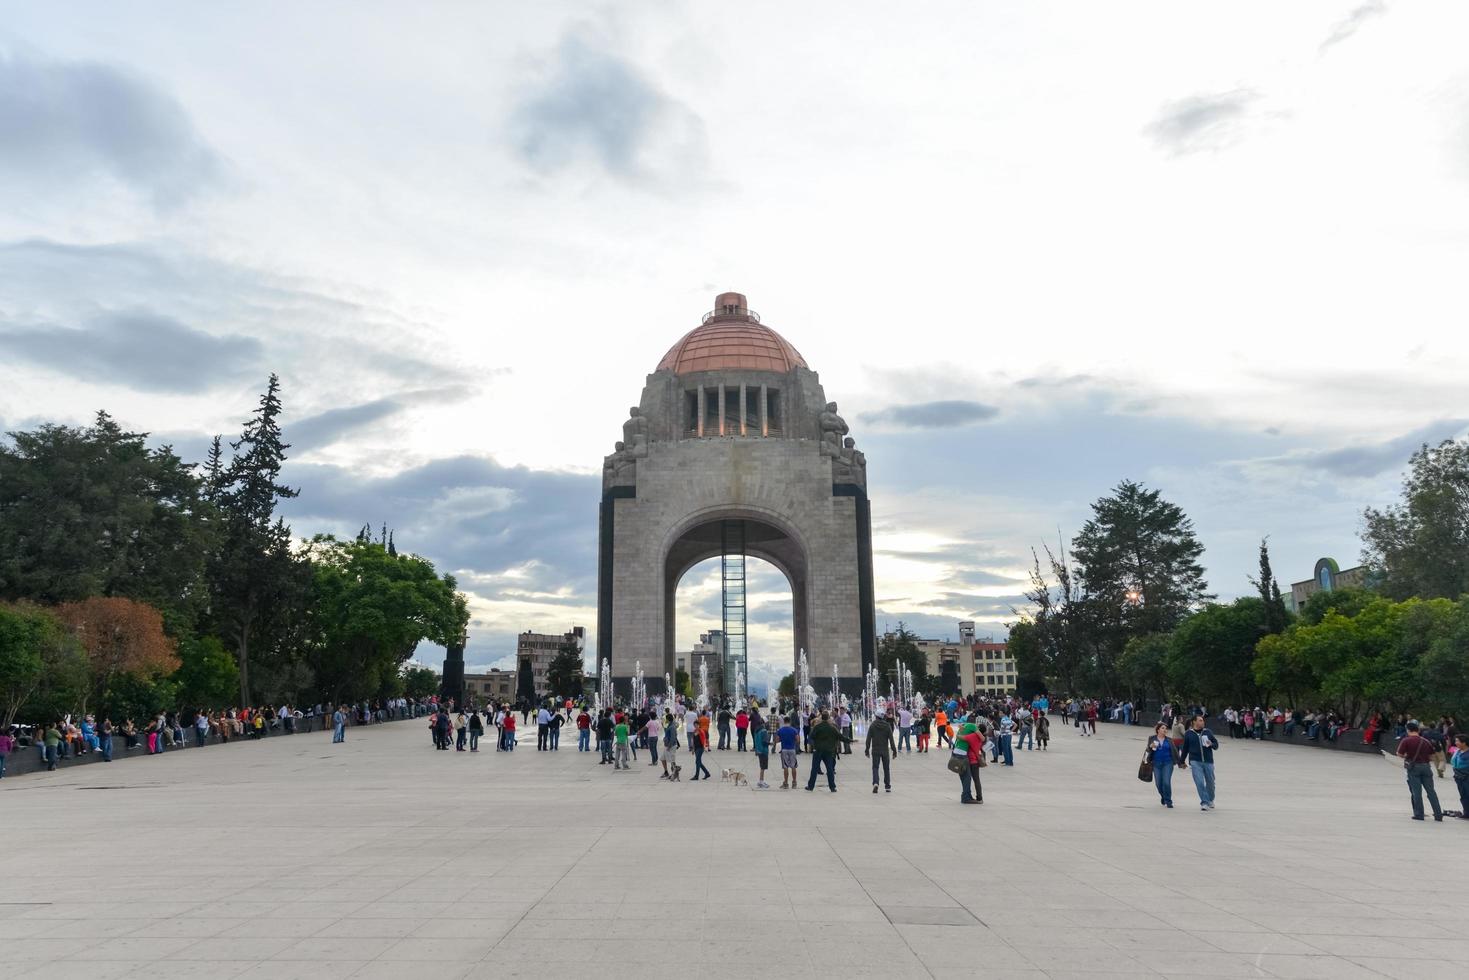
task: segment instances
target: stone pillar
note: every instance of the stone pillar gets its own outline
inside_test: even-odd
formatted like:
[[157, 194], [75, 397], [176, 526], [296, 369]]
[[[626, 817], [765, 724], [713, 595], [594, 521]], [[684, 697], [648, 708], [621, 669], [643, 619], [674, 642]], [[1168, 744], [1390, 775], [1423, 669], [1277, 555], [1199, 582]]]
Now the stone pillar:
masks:
[[740, 388], [739, 406], [740, 418], [740, 430], [739, 434], [743, 437], [747, 434], [746, 428], [747, 410], [747, 386], [741, 383]]
[[699, 438], [704, 437], [705, 395], [704, 387], [701, 384], [697, 390], [696, 400], [697, 416], [696, 430]]
[[718, 403], [719, 425], [718, 430], [721, 437], [726, 435], [725, 416], [726, 418], [726, 394], [725, 385], [721, 382], [718, 388]]
[[768, 437], [768, 401], [767, 386], [763, 384], [760, 387], [760, 415], [761, 437]]

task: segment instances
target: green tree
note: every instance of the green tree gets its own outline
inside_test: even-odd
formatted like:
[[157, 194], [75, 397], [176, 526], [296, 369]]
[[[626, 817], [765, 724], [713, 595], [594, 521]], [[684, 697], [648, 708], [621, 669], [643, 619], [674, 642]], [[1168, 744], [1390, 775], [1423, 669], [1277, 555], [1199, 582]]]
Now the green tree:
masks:
[[1056, 582], [1053, 586], [1033, 549], [1033, 567], [1030, 573], [1030, 586], [1024, 594], [1033, 606], [1029, 614], [1019, 613], [1034, 624], [1034, 643], [1028, 645], [1030, 638], [1022, 636], [1022, 646], [1017, 652], [1027, 658], [1029, 672], [1036, 672], [1057, 683], [1069, 694], [1083, 694], [1094, 685], [1095, 674], [1092, 668], [1096, 661], [1096, 631], [1092, 629], [1095, 605], [1084, 594], [1063, 550], [1058, 558], [1047, 546], [1048, 567]]
[[84, 697], [87, 678], [85, 657], [77, 640], [59, 621], [51, 611], [30, 603], [0, 604], [0, 731], [12, 724], [23, 709], [38, 710], [37, 717], [49, 717], [65, 711]]
[[428, 667], [410, 664], [404, 666], [402, 676], [404, 693], [408, 697], [416, 699], [422, 699], [430, 697], [439, 691], [440, 683], [440, 678], [438, 673]]
[[584, 689], [584, 664], [582, 654], [574, 643], [563, 643], [547, 666], [546, 681], [549, 693], [561, 698], [580, 698]]
[[1469, 439], [1448, 440], [1435, 447], [1423, 446], [1411, 457], [1399, 502], [1384, 509], [1367, 508], [1364, 514], [1364, 561], [1372, 568], [1384, 595], [1400, 600], [1412, 597], [1455, 599], [1469, 593]]
[[177, 686], [177, 694], [181, 704], [205, 710], [218, 709], [230, 705], [238, 692], [238, 668], [234, 658], [216, 637], [191, 635], [179, 640], [178, 654], [181, 664], [171, 679]]
[[1131, 636], [1169, 632], [1210, 598], [1199, 559], [1204, 549], [1194, 534], [1192, 523], [1178, 506], [1163, 499], [1160, 492], [1125, 479], [1111, 494], [1092, 504], [1093, 515], [1072, 541], [1072, 554], [1088, 611], [1085, 624], [1095, 655], [1100, 682], [1107, 687], [1115, 676], [1115, 662]]
[[1289, 625], [1290, 617], [1277, 581], [1273, 574], [1268, 548], [1268, 537], [1261, 540], [1259, 552], [1259, 577], [1250, 581], [1255, 585], [1262, 604], [1264, 620], [1263, 625], [1265, 633], [1280, 633]]
[[191, 466], [181, 461], [168, 446], [150, 450], [145, 444], [146, 434], [124, 431], [106, 412], [99, 412], [90, 428], [75, 428], [48, 424], [31, 431], [10, 433], [14, 446], [0, 445], [0, 599], [28, 599], [49, 604], [98, 596], [131, 598], [159, 608], [173, 621], [191, 623], [205, 605], [204, 561], [209, 545], [209, 508]]
[[1253, 668], [1256, 646], [1265, 634], [1266, 604], [1256, 597], [1243, 597], [1228, 605], [1210, 604], [1182, 622], [1172, 634], [1164, 666], [1169, 689], [1173, 693], [1202, 702], [1241, 704], [1258, 700], [1258, 688]]
[[335, 701], [380, 695], [396, 683], [402, 669], [422, 639], [446, 646], [460, 635], [468, 620], [467, 606], [451, 575], [438, 576], [430, 562], [416, 555], [389, 555], [383, 543], [361, 540], [346, 542], [320, 534], [310, 544], [313, 580], [307, 655], [320, 692]]
[[680, 668], [676, 669], [674, 681], [676, 692], [683, 695], [686, 698], [693, 696], [691, 677], [687, 670]]
[[877, 645], [877, 664], [880, 680], [883, 685], [897, 685], [899, 668], [907, 667], [916, 682], [921, 682], [927, 674], [927, 664], [925, 656], [915, 643], [916, 635], [907, 629], [904, 623], [900, 620], [895, 631], [884, 635]]
[[1134, 701], [1144, 702], [1151, 697], [1163, 701], [1167, 691], [1167, 661], [1174, 642], [1170, 634], [1144, 634], [1130, 638], [1116, 664], [1119, 679]]
[[1329, 612], [1335, 612], [1343, 616], [1352, 617], [1357, 615], [1380, 596], [1366, 589], [1352, 588], [1339, 588], [1331, 590], [1320, 590], [1310, 595], [1302, 606], [1300, 613], [1300, 622], [1306, 625], [1319, 624]]
[[777, 693], [780, 698], [794, 698], [796, 694], [796, 683], [794, 673], [788, 673], [779, 680], [777, 687]]
[[290, 528], [275, 514], [279, 501], [297, 496], [298, 491], [279, 482], [288, 444], [283, 441], [278, 419], [282, 410], [278, 378], [273, 374], [254, 414], [245, 422], [240, 438], [230, 443], [233, 456], [225, 466], [216, 447], [210, 452], [207, 493], [220, 509], [220, 541], [209, 570], [214, 628], [231, 642], [239, 670], [241, 703], [253, 704], [252, 657], [287, 655], [292, 624], [298, 622], [312, 582], [309, 568], [292, 548]]
[[1007, 653], [1015, 660], [1017, 672], [1016, 692], [1021, 698], [1028, 699], [1049, 689], [1045, 652], [1042, 645], [1041, 630], [1033, 620], [1023, 618], [1009, 626], [1006, 644]]
[[1436, 713], [1451, 715], [1461, 719], [1469, 717], [1469, 596], [1458, 602], [1452, 615], [1445, 615], [1432, 631], [1420, 661], [1418, 682], [1424, 691], [1425, 705]]

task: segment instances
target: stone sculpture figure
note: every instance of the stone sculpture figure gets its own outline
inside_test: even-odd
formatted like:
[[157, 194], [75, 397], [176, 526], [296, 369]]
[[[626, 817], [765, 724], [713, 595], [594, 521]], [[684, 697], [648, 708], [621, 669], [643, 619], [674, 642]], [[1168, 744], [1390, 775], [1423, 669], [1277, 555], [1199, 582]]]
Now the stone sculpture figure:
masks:
[[837, 412], [838, 407], [836, 402], [828, 402], [819, 417], [821, 436], [820, 450], [822, 455], [841, 458], [842, 438], [848, 434], [849, 427]]
[[865, 486], [865, 454], [855, 448], [855, 439], [848, 437], [844, 440], [840, 456], [833, 460], [833, 482], [852, 482]]
[[615, 445], [615, 452], [604, 459], [604, 487], [619, 483], [629, 482], [635, 480], [636, 468], [636, 461], [628, 451], [624, 442], [618, 441]]
[[632, 457], [639, 457], [646, 456], [648, 452], [648, 420], [642, 413], [640, 407], [631, 407], [628, 419], [623, 425], [626, 450]]

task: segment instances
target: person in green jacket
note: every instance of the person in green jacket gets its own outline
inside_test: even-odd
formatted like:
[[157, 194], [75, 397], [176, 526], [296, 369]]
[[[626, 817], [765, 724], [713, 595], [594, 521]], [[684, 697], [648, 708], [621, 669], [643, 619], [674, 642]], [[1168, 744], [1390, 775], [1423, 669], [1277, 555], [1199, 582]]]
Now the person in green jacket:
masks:
[[45, 755], [48, 771], [54, 771], [57, 767], [59, 751], [59, 747], [63, 737], [60, 730], [61, 723], [57, 722], [48, 727], [44, 732], [43, 739], [45, 747]]
[[843, 742], [848, 741], [837, 726], [830, 721], [830, 712], [823, 710], [817, 723], [809, 731], [812, 759], [806, 791], [814, 791], [816, 781], [822, 766], [825, 765], [829, 791], [836, 793], [835, 774], [836, 754]]

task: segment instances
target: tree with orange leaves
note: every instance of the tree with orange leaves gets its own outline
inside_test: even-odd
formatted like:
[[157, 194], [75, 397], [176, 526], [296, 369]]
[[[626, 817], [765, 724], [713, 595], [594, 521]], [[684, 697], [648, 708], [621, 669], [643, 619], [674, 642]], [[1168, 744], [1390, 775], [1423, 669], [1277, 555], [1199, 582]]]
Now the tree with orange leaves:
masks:
[[[87, 655], [91, 673], [90, 704], [104, 704], [114, 681], [128, 675], [140, 678], [151, 678], [172, 673], [180, 666], [175, 641], [164, 634], [161, 612], [147, 604], [120, 597], [94, 597], [60, 605], [54, 610], [59, 620], [73, 631]], [[81, 707], [84, 713], [89, 702], [84, 702]]]

